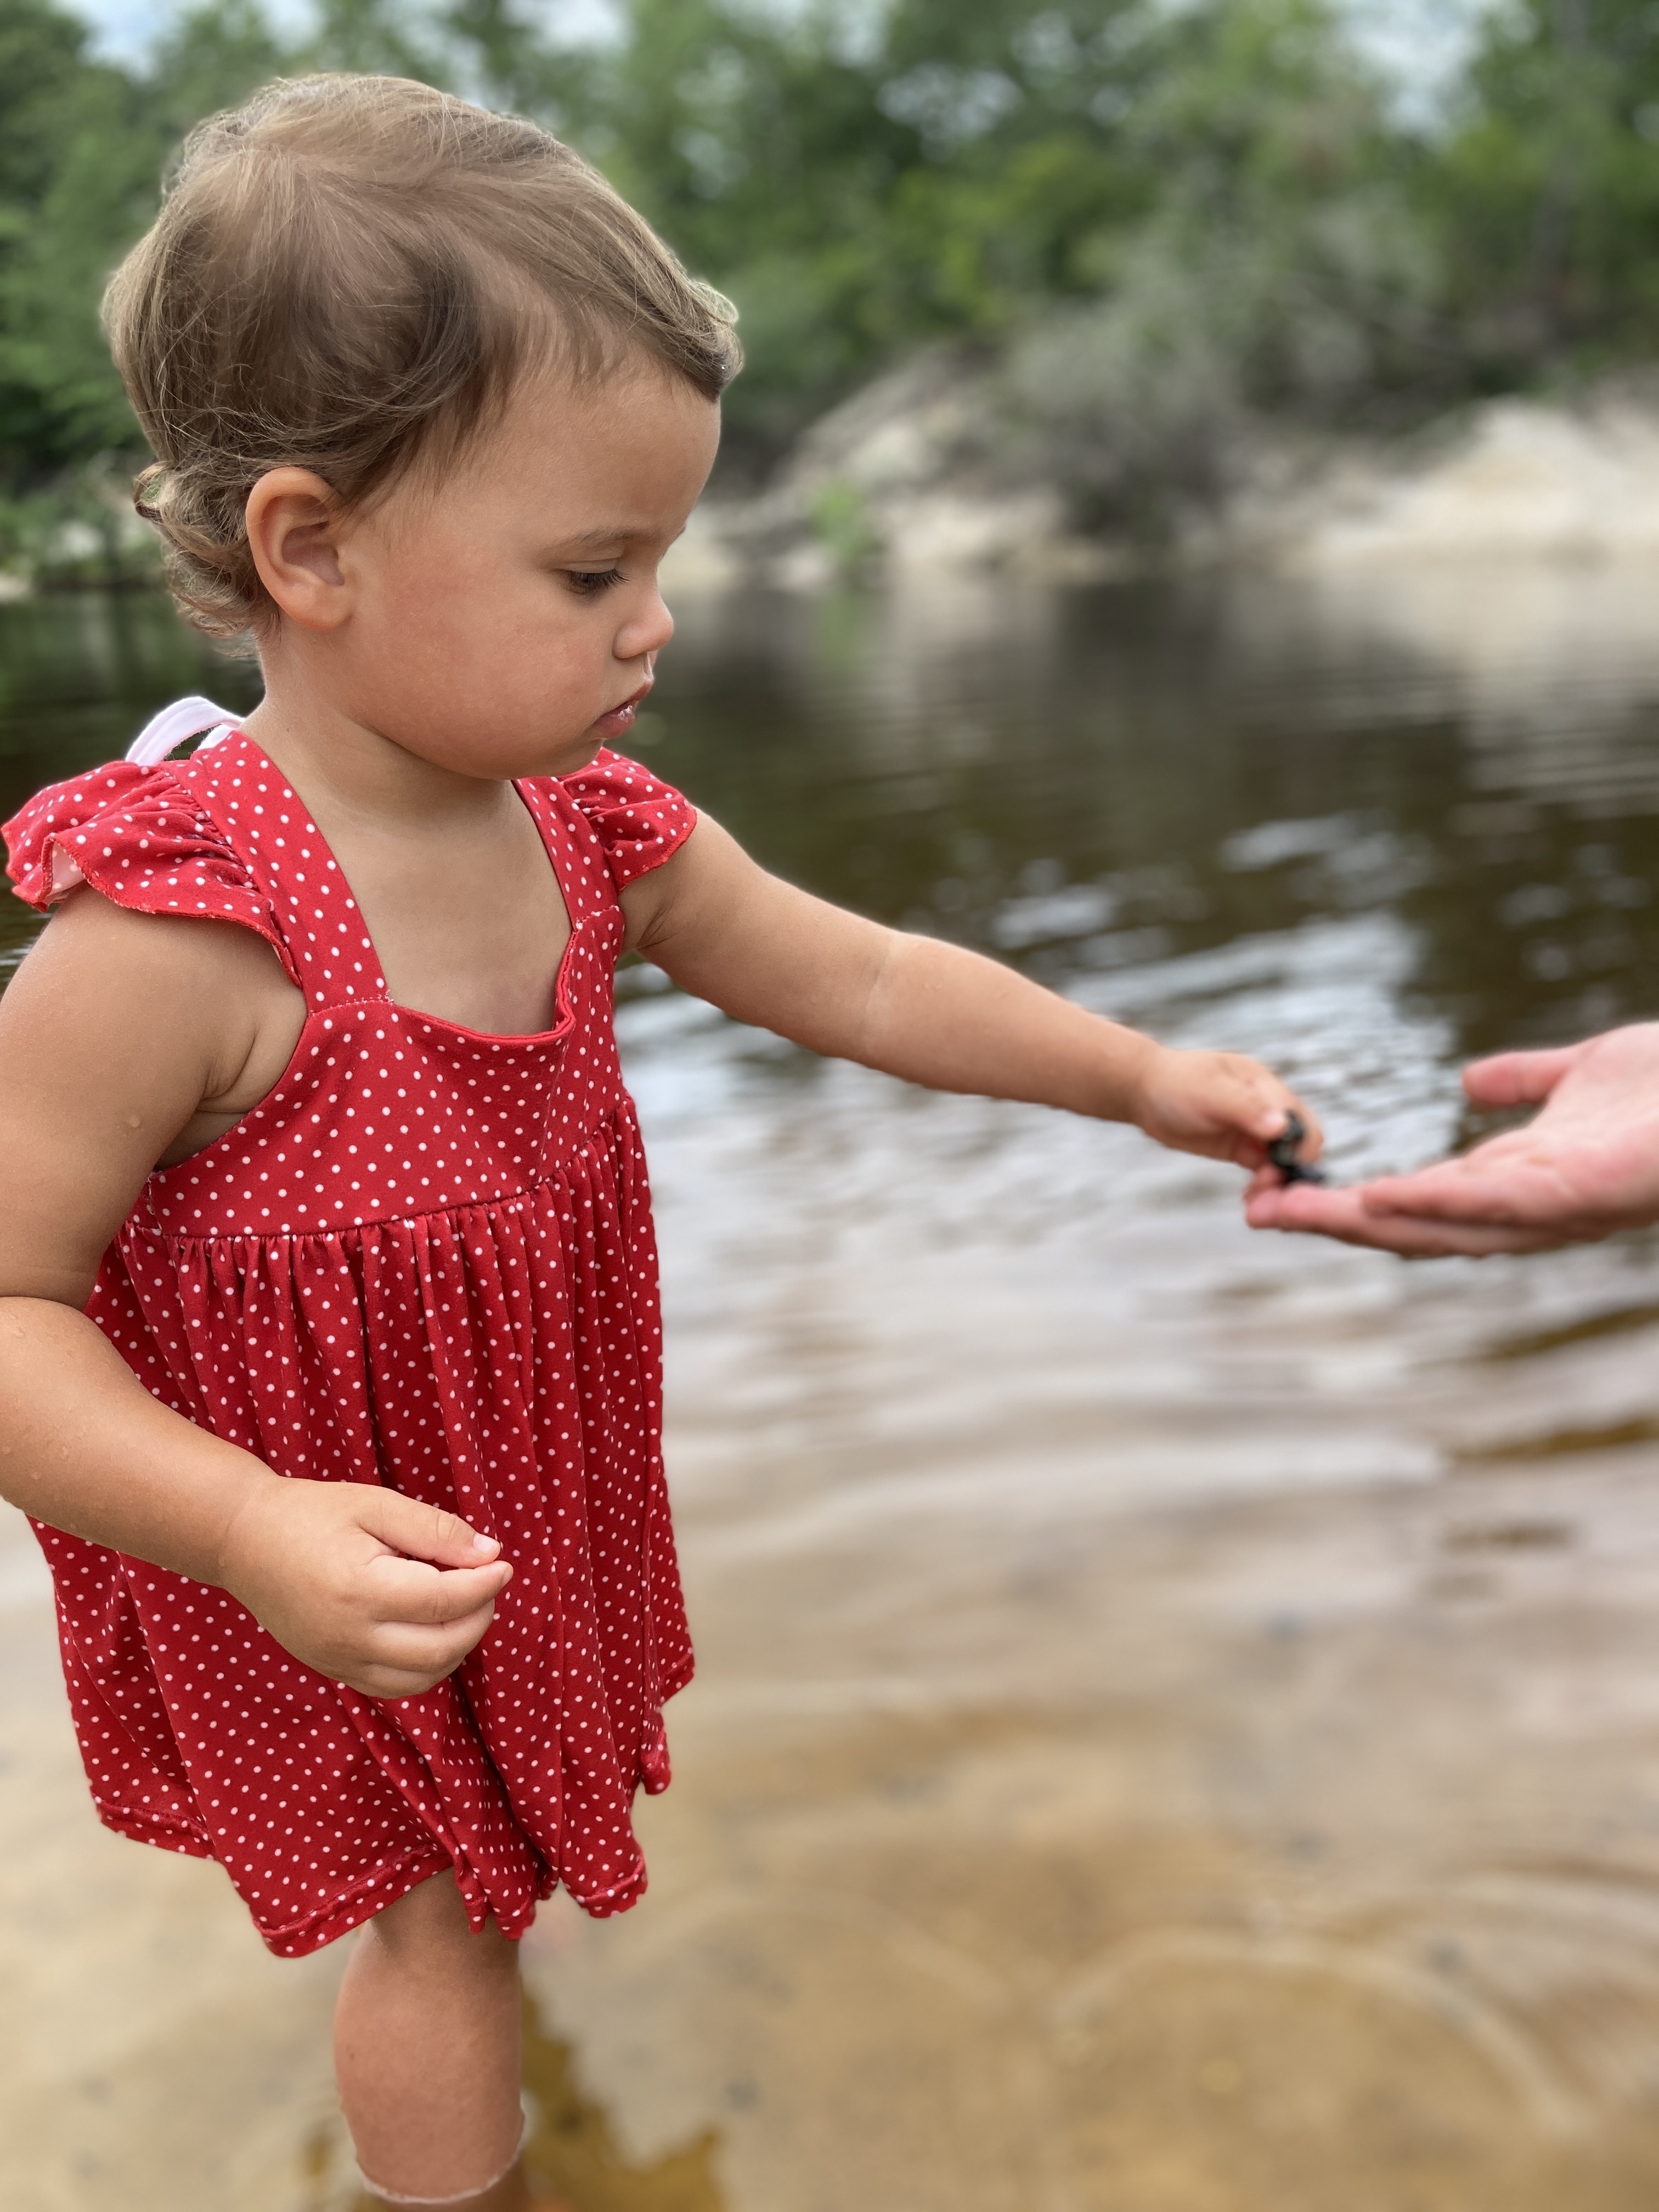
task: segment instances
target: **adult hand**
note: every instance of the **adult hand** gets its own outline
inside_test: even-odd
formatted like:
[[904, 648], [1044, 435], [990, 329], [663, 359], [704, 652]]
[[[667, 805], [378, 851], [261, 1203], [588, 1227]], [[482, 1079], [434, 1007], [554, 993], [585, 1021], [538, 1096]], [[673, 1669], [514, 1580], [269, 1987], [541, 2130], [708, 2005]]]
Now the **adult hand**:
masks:
[[1489, 1110], [1535, 1103], [1543, 1109], [1528, 1126], [1488, 1139], [1462, 1156], [1415, 1172], [1345, 1188], [1281, 1184], [1271, 1168], [1259, 1172], [1246, 1195], [1246, 1215], [1252, 1226], [1315, 1233], [1414, 1257], [1533, 1251], [1597, 1239], [1659, 1219], [1659, 1023], [1630, 1025], [1564, 1048], [1502, 1054], [1471, 1064], [1463, 1075], [1464, 1089], [1474, 1104]]
[[316, 1670], [375, 1698], [418, 1695], [449, 1674], [483, 1636], [511, 1570], [495, 1540], [479, 1536], [459, 1516], [372, 1485], [271, 1477], [250, 1482], [222, 1541], [222, 1583], [291, 1654]]

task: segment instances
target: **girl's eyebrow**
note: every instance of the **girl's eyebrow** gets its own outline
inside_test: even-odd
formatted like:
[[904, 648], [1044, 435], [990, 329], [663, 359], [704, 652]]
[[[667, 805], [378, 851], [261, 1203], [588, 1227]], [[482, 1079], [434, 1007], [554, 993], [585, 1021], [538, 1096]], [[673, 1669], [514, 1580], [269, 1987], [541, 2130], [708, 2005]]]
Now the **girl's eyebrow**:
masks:
[[[634, 522], [572, 534], [555, 541], [550, 551], [559, 554], [605, 553], [657, 534], [648, 524]], [[683, 525], [670, 542], [674, 542], [684, 533]]]
[[574, 551], [599, 550], [652, 534], [645, 525], [636, 523], [623, 523], [573, 534], [556, 541], [560, 548]]

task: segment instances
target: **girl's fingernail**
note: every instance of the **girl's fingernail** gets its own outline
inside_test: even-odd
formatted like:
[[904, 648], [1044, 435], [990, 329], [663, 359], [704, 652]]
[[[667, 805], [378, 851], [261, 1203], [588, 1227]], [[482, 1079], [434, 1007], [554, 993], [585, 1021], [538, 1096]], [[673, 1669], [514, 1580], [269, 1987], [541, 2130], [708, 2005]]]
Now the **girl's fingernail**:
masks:
[[472, 1541], [472, 1548], [477, 1551], [492, 1553], [499, 1551], [500, 1545], [498, 1540], [481, 1534], [475, 1534]]

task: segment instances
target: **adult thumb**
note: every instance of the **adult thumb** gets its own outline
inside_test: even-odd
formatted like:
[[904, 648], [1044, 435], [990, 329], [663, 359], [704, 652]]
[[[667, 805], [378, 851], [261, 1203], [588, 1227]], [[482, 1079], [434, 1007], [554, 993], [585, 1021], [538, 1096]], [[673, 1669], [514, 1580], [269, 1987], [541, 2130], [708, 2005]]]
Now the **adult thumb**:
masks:
[[496, 1540], [477, 1532], [460, 1516], [434, 1505], [409, 1498], [399, 1492], [384, 1488], [369, 1489], [360, 1522], [367, 1530], [401, 1554], [444, 1568], [473, 1568], [490, 1565], [499, 1557], [501, 1547]]
[[1463, 1071], [1462, 1082], [1466, 1094], [1474, 1105], [1493, 1109], [1540, 1103], [1548, 1097], [1580, 1054], [1581, 1047], [1570, 1047], [1505, 1053], [1473, 1062]]

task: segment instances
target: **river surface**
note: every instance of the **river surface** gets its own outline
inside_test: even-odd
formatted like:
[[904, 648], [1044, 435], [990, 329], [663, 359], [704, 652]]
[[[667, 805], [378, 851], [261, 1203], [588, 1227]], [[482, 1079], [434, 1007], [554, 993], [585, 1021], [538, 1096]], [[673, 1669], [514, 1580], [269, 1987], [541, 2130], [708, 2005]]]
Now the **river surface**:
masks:
[[[738, 1028], [631, 968], [618, 1020], [653, 1160], [668, 1308], [668, 1459], [702, 1672], [671, 1715], [677, 1784], [641, 1811], [653, 1887], [636, 1912], [601, 1926], [555, 1905], [528, 1942], [536, 2160], [576, 2212], [1648, 2212], [1659, 2189], [1659, 1241], [1644, 1235], [1555, 1257], [1420, 1266], [1244, 1231], [1234, 1173], [1041, 1110], [924, 1095]], [[1247, 1048], [1280, 1066], [1322, 1111], [1340, 1175], [1412, 1164], [1470, 1133], [1455, 1080], [1463, 1057], [1659, 1012], [1659, 574], [1586, 568], [1066, 590], [990, 580], [808, 597], [690, 594], [639, 750], [785, 875], [888, 920], [969, 941], [1164, 1037]], [[0, 2193], [14, 2212], [339, 2212], [354, 2196], [326, 2081], [325, 2016], [338, 1959], [266, 1959], [216, 1870], [118, 1842], [93, 1821], [57, 1686], [43, 1572], [15, 1516], [0, 1528]], [[155, 703], [195, 687], [245, 708], [250, 675], [210, 663], [156, 602], [53, 599], [0, 609], [0, 801], [118, 751]]]

